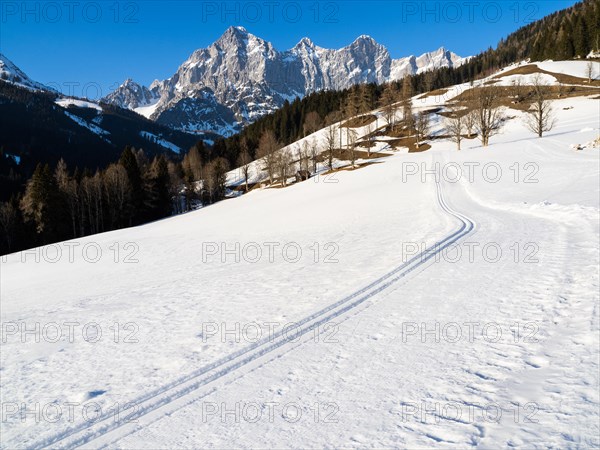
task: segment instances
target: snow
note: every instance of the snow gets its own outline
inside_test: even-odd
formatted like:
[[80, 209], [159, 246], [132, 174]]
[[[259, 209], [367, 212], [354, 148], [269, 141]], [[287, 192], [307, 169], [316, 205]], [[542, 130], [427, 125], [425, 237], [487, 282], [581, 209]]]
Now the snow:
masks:
[[98, 104], [88, 101], [71, 98], [59, 98], [54, 102], [58, 105], [64, 108], [68, 108], [69, 106], [73, 106], [83, 108], [89, 108], [94, 109], [102, 113], [102, 108]]
[[156, 99], [155, 101], [147, 105], [135, 108], [133, 110], [137, 113], [149, 119], [156, 110], [158, 106], [159, 102], [160, 99]]
[[140, 136], [163, 147], [176, 153], [181, 153], [181, 148], [159, 136], [158, 136], [146, 131], [141, 131]]
[[79, 125], [88, 129], [99, 136], [103, 139], [109, 142], [105, 136], [110, 134], [109, 132], [101, 128], [93, 123], [91, 123], [74, 114], [70, 113], [66, 111], [64, 113], [71, 119]]
[[9, 153], [5, 153], [5, 156], [8, 158], [12, 158], [17, 165], [20, 164], [21, 157], [17, 155]]
[[[395, 152], [364, 168], [319, 176], [283, 189], [260, 189], [181, 216], [72, 241], [72, 260], [66, 242], [7, 257], [1, 261], [3, 349], [0, 359], [5, 420], [1, 422], [2, 448], [25, 447], [196, 448], [363, 448], [367, 447], [420, 448], [595, 448], [599, 443], [599, 254], [600, 158], [597, 146], [575, 151], [569, 146], [595, 141], [599, 135], [598, 100], [580, 97], [552, 102], [558, 118], [557, 127], [541, 139], [533, 136], [516, 116], [486, 149], [475, 140], [466, 140], [460, 153], [450, 141], [432, 140], [432, 149], [422, 153]], [[104, 421], [85, 421], [85, 405], [103, 409]], [[296, 322], [303, 334], [296, 340], [285, 339], [284, 326]], [[32, 410], [39, 404], [41, 421], [32, 413], [21, 419], [22, 403]], [[135, 404], [116, 418], [114, 405]], [[59, 421], [50, 421], [56, 405], [65, 412]], [[323, 140], [326, 129], [306, 138]], [[57, 323], [63, 336], [53, 343]], [[71, 337], [65, 323], [77, 323]], [[439, 101], [428, 97], [421, 109]], [[440, 168], [438, 180], [428, 171]], [[414, 246], [430, 250], [418, 255]]]
[[46, 91], [56, 93], [55, 89], [32, 80], [10, 60], [5, 55], [0, 52], [0, 79], [34, 91]]
[[[565, 74], [575, 76], [580, 78], [587, 79], [588, 77], [587, 73], [588, 67], [590, 61], [545, 61], [540, 63], [536, 63], [537, 66], [544, 70], [551, 72]], [[594, 69], [595, 76], [597, 79], [600, 75], [600, 62], [592, 62]]]

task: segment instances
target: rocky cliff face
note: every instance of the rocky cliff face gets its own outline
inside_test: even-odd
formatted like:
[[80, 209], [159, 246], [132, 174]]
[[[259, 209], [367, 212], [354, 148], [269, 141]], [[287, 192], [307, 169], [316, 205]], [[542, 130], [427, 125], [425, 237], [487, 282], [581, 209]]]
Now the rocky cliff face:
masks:
[[152, 90], [135, 82], [131, 79], [127, 79], [122, 85], [102, 100], [121, 107], [134, 110], [137, 108], [146, 106], [156, 102], [160, 97], [157, 89]]
[[395, 60], [391, 58], [387, 49], [368, 36], [361, 36], [348, 46], [337, 50], [321, 48], [305, 37], [293, 48], [283, 52], [277, 51], [272, 44], [251, 34], [241, 27], [230, 27], [216, 42], [206, 48], [197, 50], [183, 63], [172, 77], [163, 81], [155, 81], [149, 89], [129, 80], [105, 98], [106, 102], [135, 110], [160, 123], [190, 132], [213, 131], [229, 136], [241, 127], [282, 106], [285, 101], [324, 89], [344, 89], [358, 83], [371, 82], [381, 83], [439, 67], [454, 67], [463, 63], [464, 59], [442, 48], [434, 52]]

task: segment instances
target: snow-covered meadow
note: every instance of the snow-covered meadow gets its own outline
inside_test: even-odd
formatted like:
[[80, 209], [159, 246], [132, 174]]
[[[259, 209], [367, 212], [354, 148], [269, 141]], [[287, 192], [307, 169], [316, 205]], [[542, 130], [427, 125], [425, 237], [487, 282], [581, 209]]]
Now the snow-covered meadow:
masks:
[[[600, 102], [590, 96], [553, 101], [558, 125], [540, 140], [524, 127], [518, 110], [487, 149], [476, 140], [466, 140], [460, 153], [450, 141], [432, 140], [432, 149], [421, 153], [393, 152], [381, 143], [377, 149], [390, 154], [361, 169], [324, 174], [283, 189], [260, 189], [184, 215], [133, 228], [106, 233], [8, 256], [0, 262], [2, 339], [0, 366], [2, 402], [1, 448], [74, 446], [122, 448], [341, 447], [463, 448], [467, 447], [594, 448], [599, 443], [599, 247], [600, 160], [598, 147], [572, 148], [598, 139], [600, 128]], [[466, 88], [458, 86], [439, 98], [414, 99], [416, 109], [441, 105]], [[578, 63], [542, 63], [545, 70], [579, 75]], [[444, 124], [438, 119], [432, 133], [439, 132]], [[324, 139], [324, 129], [309, 138]]]

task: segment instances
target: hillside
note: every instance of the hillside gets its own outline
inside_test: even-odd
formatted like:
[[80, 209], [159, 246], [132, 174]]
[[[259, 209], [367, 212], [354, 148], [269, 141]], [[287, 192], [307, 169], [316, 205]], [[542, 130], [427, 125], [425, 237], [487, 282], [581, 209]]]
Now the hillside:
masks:
[[[0, 113], [3, 118], [0, 128], [2, 138], [0, 144], [7, 152], [20, 156], [23, 165], [30, 170], [39, 162], [54, 164], [62, 157], [71, 165], [91, 168], [102, 167], [116, 160], [126, 145], [143, 148], [151, 155], [168, 152], [174, 154], [187, 150], [199, 139], [195, 136], [173, 130], [150, 121], [130, 111], [106, 104], [98, 104], [83, 100], [63, 98], [55, 94], [25, 89], [13, 84], [0, 81]], [[144, 131], [162, 137], [175, 145], [168, 146], [139, 134]]]
[[[572, 6], [522, 27], [501, 40], [496, 46], [478, 54], [456, 67], [440, 67], [413, 73], [410, 78], [413, 92], [422, 93], [484, 78], [505, 67], [525, 60], [540, 61], [551, 59], [562, 60], [596, 55], [596, 61], [600, 50], [600, 0], [584, 0]], [[234, 136], [219, 144], [224, 148], [223, 153], [234, 155], [231, 159], [234, 163], [239, 152], [240, 140], [245, 137], [250, 144], [250, 149], [255, 149], [261, 134], [268, 129], [272, 130], [280, 141], [286, 145], [302, 137], [306, 123], [306, 118], [310, 112], [318, 112], [321, 123], [326, 121], [328, 115], [336, 113], [352, 94], [352, 89], [345, 89], [335, 93], [331, 92], [316, 93], [307, 98], [286, 102], [281, 109], [258, 120]], [[369, 84], [370, 96], [370, 109], [377, 107], [384, 90], [374, 84]]]
[[[386, 128], [383, 110], [368, 111], [366, 122], [340, 123], [357, 132], [358, 142], [372, 141], [371, 156], [363, 146], [353, 168], [344, 155], [344, 140], [329, 170], [324, 152], [328, 127], [304, 138], [319, 143], [318, 176], [282, 187], [279, 180], [269, 188], [261, 162], [252, 163], [253, 190], [246, 195], [233, 195], [242, 182], [238, 169], [227, 175], [232, 198], [202, 209], [137, 227], [78, 239], [73, 258], [67, 258], [67, 242], [2, 259], [2, 321], [7, 330], [0, 361], [7, 416], [1, 423], [2, 446], [161, 448], [200, 447], [348, 447], [459, 448], [472, 447], [594, 448], [598, 446], [599, 264], [600, 176], [598, 86], [585, 80], [586, 62], [566, 61], [516, 64], [477, 82], [452, 86], [443, 92], [412, 96], [413, 109], [428, 115], [432, 126], [421, 147], [404, 140], [400, 112], [396, 127]], [[487, 89], [502, 93], [503, 128], [484, 148], [478, 137], [465, 135], [461, 151], [449, 139], [446, 118], [474, 90]], [[541, 139], [522, 124], [537, 73], [543, 78], [557, 122]], [[52, 421], [36, 421], [32, 414], [21, 419], [19, 404], [32, 401], [74, 412]], [[21, 324], [56, 324], [39, 343], [19, 332]], [[91, 404], [102, 412], [92, 420], [85, 412]], [[302, 148], [301, 140], [281, 150], [280, 154]], [[101, 251], [88, 255], [80, 250], [92, 246]], [[61, 324], [76, 322], [73, 335]], [[568, 88], [557, 81], [569, 77]]]

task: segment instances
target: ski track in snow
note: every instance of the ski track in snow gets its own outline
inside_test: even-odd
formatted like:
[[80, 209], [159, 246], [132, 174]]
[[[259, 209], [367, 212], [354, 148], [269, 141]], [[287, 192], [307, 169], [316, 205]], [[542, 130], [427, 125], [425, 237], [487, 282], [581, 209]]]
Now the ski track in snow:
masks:
[[97, 447], [99, 439], [101, 445], [107, 445], [105, 439], [114, 433], [117, 440], [124, 436], [118, 432], [125, 427], [132, 428], [125, 433], [130, 434], [142, 428], [136, 421], [162, 408], [162, 414], [169, 415], [183, 405], [169, 408], [173, 403], [242, 367], [262, 357], [269, 356], [278, 349], [283, 348], [294, 339], [313, 331], [319, 333], [319, 327], [357, 307], [403, 278], [470, 233], [475, 229], [475, 222], [466, 216], [450, 208], [445, 200], [439, 180], [436, 184], [437, 201], [442, 210], [459, 221], [461, 225], [457, 230], [363, 288], [327, 307], [297, 322], [291, 340], [288, 330], [279, 331], [273, 335], [217, 361], [160, 388], [141, 396], [130, 402], [132, 406], [121, 411], [116, 419], [114, 412], [107, 413], [95, 420], [91, 425], [85, 423], [80, 426], [47, 438], [30, 446], [34, 448], [77, 447], [94, 443]]
[[[592, 99], [563, 99], [552, 102], [560, 118], [557, 128], [540, 139], [533, 139], [517, 119], [507, 124], [507, 136], [498, 136], [487, 150], [468, 140], [460, 153], [449, 143], [436, 141], [429, 152], [380, 158], [382, 163], [353, 173], [338, 173], [345, 186], [302, 183], [282, 191], [267, 189], [157, 224], [93, 237], [108, 246], [115, 239], [142, 241], [146, 254], [162, 255], [131, 271], [133, 284], [110, 268], [17, 266], [14, 255], [3, 274], [3, 320], [35, 321], [47, 316], [58, 321], [57, 310], [67, 319], [109, 318], [121, 311], [153, 332], [135, 353], [107, 347], [10, 345], [2, 354], [3, 395], [18, 402], [77, 400], [77, 395], [107, 392], [99, 403], [123, 396], [132, 406], [116, 415], [107, 413], [92, 423], [26, 425], [20, 418], [6, 424], [0, 447], [114, 447], [123, 448], [340, 447], [463, 448], [467, 447], [598, 448], [598, 337], [600, 310], [598, 306], [598, 148], [575, 152], [569, 145], [586, 143], [598, 137], [598, 103]], [[234, 266], [198, 266], [199, 243], [181, 239], [200, 227], [203, 240], [317, 237], [347, 244], [339, 269], [347, 278], [335, 278], [325, 265], [308, 273], [306, 264], [287, 271], [281, 266], [244, 266], [233, 283]], [[201, 412], [204, 401], [279, 400], [284, 396], [309, 405], [324, 398], [338, 401], [343, 418], [335, 427], [318, 423], [251, 423], [205, 422]], [[514, 342], [511, 336], [497, 343], [398, 342], [398, 331], [405, 322], [432, 324], [462, 322], [533, 323], [539, 325], [539, 342]], [[401, 162], [422, 163], [430, 159], [448, 163], [498, 162], [506, 174], [499, 182], [453, 183], [398, 186]], [[202, 357], [196, 356], [197, 322], [206, 318], [231, 322], [256, 319], [281, 320], [299, 317], [297, 333], [281, 332], [243, 348], [226, 341], [201, 347]], [[494, 242], [506, 249], [516, 243], [538, 243], [540, 260], [537, 266], [502, 260], [497, 265], [453, 263], [433, 257], [467, 236], [480, 244]], [[497, 424], [476, 417], [457, 420], [400, 420], [403, 405], [424, 402], [453, 402], [482, 411], [482, 405], [497, 403], [505, 414]], [[348, 325], [340, 345], [308, 349], [309, 335], [323, 333], [322, 326], [333, 319]], [[425, 252], [396, 267], [400, 244], [426, 235], [432, 252]], [[539, 180], [534, 184], [513, 183], [510, 166], [537, 163]], [[536, 424], [513, 420], [514, 404], [537, 403]], [[219, 224], [246, 218], [250, 207], [260, 210], [249, 226], [222, 230]], [[438, 106], [449, 99], [426, 97], [416, 107]], [[69, 282], [66, 274], [88, 280], [84, 290]], [[322, 142], [325, 128], [309, 137]], [[296, 203], [284, 219], [278, 211]], [[262, 216], [273, 222], [264, 234]], [[476, 229], [472, 219], [454, 211], [464, 211], [478, 220]], [[106, 364], [106, 373], [97, 373], [97, 364]], [[179, 259], [168, 256], [171, 249], [179, 250]], [[441, 131], [441, 121], [435, 122], [434, 133]], [[198, 292], [211, 301], [197, 301]], [[352, 248], [352, 239], [365, 242]], [[319, 218], [304, 222], [306, 214]], [[334, 227], [324, 227], [331, 216]], [[340, 288], [350, 278], [348, 289]]]

